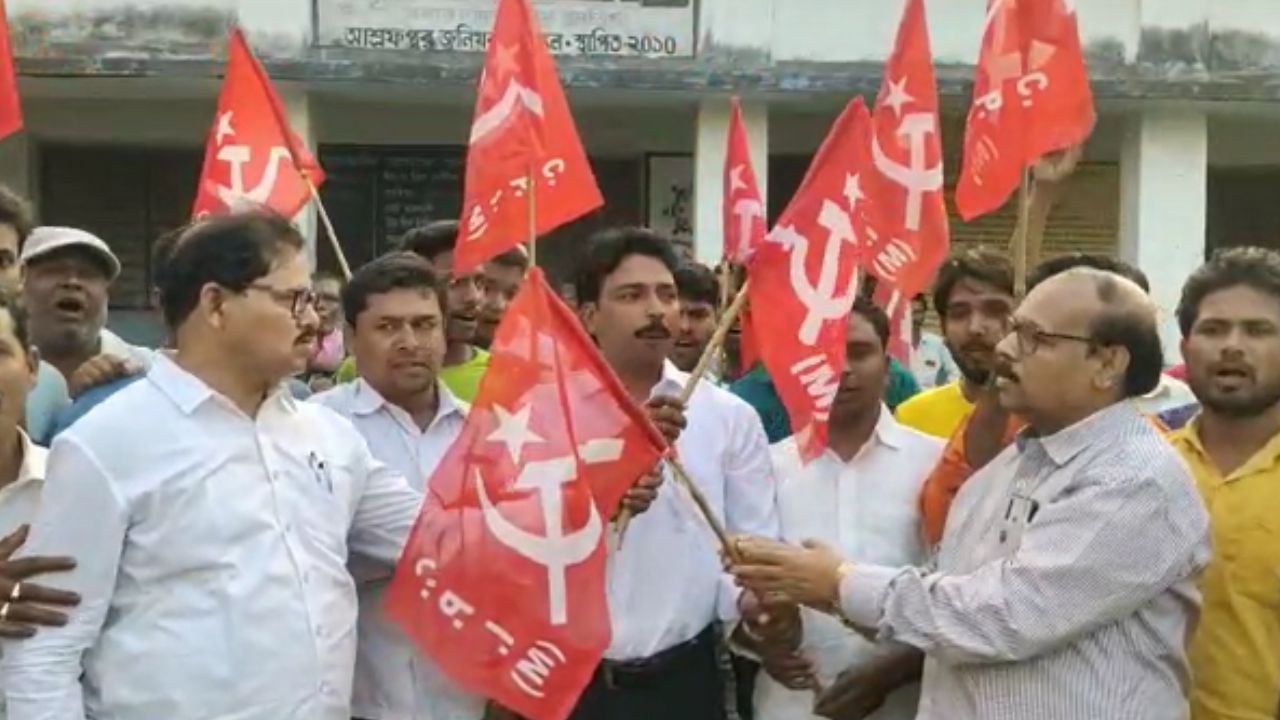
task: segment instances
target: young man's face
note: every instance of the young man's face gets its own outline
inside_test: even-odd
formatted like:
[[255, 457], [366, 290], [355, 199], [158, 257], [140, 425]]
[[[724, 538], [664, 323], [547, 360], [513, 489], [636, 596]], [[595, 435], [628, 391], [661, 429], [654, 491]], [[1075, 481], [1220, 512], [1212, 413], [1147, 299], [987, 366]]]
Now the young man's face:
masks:
[[679, 301], [679, 319], [671, 359], [676, 366], [683, 371], [690, 372], [695, 368], [716, 329], [717, 321], [715, 304], [703, 301], [682, 297]]
[[494, 262], [490, 262], [485, 265], [483, 283], [483, 302], [476, 334], [476, 344], [486, 348], [491, 344], [497, 327], [505, 313], [507, 307], [517, 294], [525, 276], [525, 270], [521, 267]]
[[657, 258], [636, 254], [627, 257], [602, 281], [599, 300], [582, 302], [580, 311], [587, 329], [596, 339], [605, 358], [616, 367], [640, 364], [661, 364], [671, 354], [679, 313], [676, 285], [671, 270]]

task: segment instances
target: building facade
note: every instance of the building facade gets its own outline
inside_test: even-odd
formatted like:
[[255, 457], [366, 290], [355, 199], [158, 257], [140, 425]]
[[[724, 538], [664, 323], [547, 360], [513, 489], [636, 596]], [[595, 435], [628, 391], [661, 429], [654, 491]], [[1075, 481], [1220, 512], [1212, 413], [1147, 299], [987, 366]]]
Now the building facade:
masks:
[[[276, 82], [295, 130], [315, 149], [330, 178], [322, 192], [346, 255], [356, 265], [390, 246], [402, 231], [427, 219], [456, 216], [460, 205], [462, 161], [482, 55], [496, 0], [8, 0], [28, 131], [0, 144], [0, 179], [33, 198], [44, 222], [83, 226], [107, 239], [126, 267], [113, 292], [113, 324], [139, 340], [155, 340], [149, 318], [150, 246], [159, 233], [186, 220], [219, 85], [227, 27], [238, 22]], [[602, 223], [646, 223], [678, 234], [690, 255], [714, 263], [720, 250], [721, 184], [729, 95], [742, 96], [758, 176], [765, 178], [770, 218], [776, 217], [791, 196], [830, 122], [854, 93], [874, 98], [899, 19], [901, 3], [865, 0], [535, 0], [607, 207], [549, 238], [538, 254], [553, 278], [566, 281], [574, 241]], [[1046, 252], [1080, 249], [1119, 253], [1148, 271], [1161, 309], [1171, 313], [1183, 280], [1212, 247], [1243, 243], [1280, 246], [1280, 133], [1273, 130], [1280, 119], [1280, 17], [1271, 0], [1075, 0], [1100, 116], [1085, 157], [1048, 224]], [[942, 104], [948, 190], [955, 179], [985, 11], [983, 0], [926, 0]], [[954, 244], [1007, 244], [1014, 225], [1013, 207], [973, 223], [952, 222]], [[311, 210], [300, 218], [321, 266], [332, 266], [332, 254]]]

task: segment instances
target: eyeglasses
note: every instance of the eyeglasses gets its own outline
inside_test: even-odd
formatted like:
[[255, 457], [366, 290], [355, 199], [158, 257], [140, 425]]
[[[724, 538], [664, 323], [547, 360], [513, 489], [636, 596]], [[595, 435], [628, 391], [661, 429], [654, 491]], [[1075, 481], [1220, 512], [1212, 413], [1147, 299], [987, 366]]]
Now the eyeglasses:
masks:
[[1012, 320], [1010, 333], [1016, 336], [1019, 354], [1023, 356], [1028, 356], [1035, 353], [1045, 342], [1062, 341], [1079, 342], [1092, 345], [1096, 342], [1093, 338], [1084, 336], [1049, 332], [1025, 321]]
[[276, 288], [260, 283], [252, 283], [245, 290], [256, 290], [264, 293], [271, 297], [274, 301], [284, 306], [288, 307], [294, 319], [298, 318], [305, 312], [307, 308], [315, 305], [317, 297], [312, 288], [304, 288], [289, 290]]

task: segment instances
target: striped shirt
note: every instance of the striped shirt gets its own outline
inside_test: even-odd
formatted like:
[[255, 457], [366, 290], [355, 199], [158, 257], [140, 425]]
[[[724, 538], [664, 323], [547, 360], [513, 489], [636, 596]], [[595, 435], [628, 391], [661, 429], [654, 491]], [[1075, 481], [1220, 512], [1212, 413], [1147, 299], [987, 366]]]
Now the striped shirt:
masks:
[[966, 483], [956, 498], [939, 551], [936, 571], [855, 565], [841, 583], [841, 608], [852, 624], [878, 630], [879, 638], [915, 646], [927, 654], [918, 720], [1181, 720], [1188, 717], [1186, 641], [1199, 613], [1200, 597], [1194, 581], [1209, 559], [1208, 518], [1187, 469], [1164, 439], [1129, 403], [1119, 403], [1051, 436], [1038, 439], [1026, 433]]

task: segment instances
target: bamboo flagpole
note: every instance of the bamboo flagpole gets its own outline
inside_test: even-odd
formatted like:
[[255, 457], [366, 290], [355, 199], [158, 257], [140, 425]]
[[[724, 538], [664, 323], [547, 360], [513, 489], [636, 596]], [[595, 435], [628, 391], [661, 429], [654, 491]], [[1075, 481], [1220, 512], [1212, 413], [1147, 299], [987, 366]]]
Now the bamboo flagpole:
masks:
[[319, 193], [317, 188], [305, 169], [301, 174], [315, 204], [338, 262], [345, 281], [350, 281], [352, 272], [339, 241], [330, 217]]
[[1026, 294], [1027, 266], [1027, 253], [1030, 224], [1031, 183], [1031, 168], [1023, 167], [1018, 199], [1018, 214], [1017, 225], [1013, 239], [1012, 253], [1014, 264], [1014, 288], [1016, 297], [1021, 298]]
[[534, 171], [534, 162], [531, 158], [529, 163], [527, 216], [529, 239], [529, 265], [534, 268], [537, 264], [536, 246], [537, 234], [536, 195], [536, 175]]

